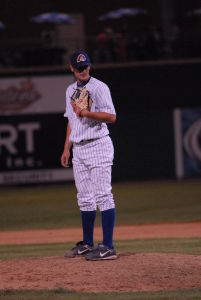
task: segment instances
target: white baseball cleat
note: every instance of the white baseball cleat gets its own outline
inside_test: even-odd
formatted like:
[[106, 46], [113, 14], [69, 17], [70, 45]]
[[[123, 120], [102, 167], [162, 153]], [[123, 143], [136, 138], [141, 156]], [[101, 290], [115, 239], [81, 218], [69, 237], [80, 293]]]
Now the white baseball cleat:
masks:
[[81, 242], [76, 243], [76, 246], [72, 248], [72, 249], [65, 252], [64, 254], [64, 258], [72, 258], [78, 256], [82, 256], [87, 253], [88, 253], [94, 249], [94, 248], [86, 244], [85, 245], [83, 241], [79, 241]]
[[87, 253], [86, 252], [85, 259], [88, 260], [112, 260], [117, 259], [116, 249], [110, 248], [109, 247], [102, 244], [98, 244], [98, 245], [97, 249], [95, 249]]

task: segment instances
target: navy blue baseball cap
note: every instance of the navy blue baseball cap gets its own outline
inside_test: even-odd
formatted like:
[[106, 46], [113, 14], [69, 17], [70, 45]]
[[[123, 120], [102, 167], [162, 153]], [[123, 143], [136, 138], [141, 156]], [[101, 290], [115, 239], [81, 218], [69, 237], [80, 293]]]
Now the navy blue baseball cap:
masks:
[[83, 51], [75, 51], [77, 52], [73, 53], [70, 59], [70, 62], [73, 67], [74, 68], [79, 69], [80, 67], [89, 66], [91, 65], [91, 62], [89, 57], [87, 53]]

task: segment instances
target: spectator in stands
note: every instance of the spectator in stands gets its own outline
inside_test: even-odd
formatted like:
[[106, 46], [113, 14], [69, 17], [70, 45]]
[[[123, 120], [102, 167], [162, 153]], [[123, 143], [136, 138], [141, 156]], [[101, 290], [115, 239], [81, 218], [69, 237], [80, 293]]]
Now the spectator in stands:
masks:
[[165, 57], [170, 57], [170, 58], [174, 56], [174, 49], [176, 44], [180, 37], [180, 29], [178, 25], [176, 24], [172, 24], [168, 26], [165, 31], [164, 34], [165, 45], [163, 50], [164, 50]]
[[116, 34], [115, 35], [115, 61], [119, 62], [123, 62], [127, 61], [127, 43], [126, 36], [123, 31], [121, 31]]
[[96, 63], [110, 62], [114, 60], [114, 43], [113, 32], [112, 28], [108, 27], [106, 28], [96, 36], [96, 48], [94, 52], [93, 59]]
[[146, 59], [155, 60], [159, 58], [160, 54], [160, 45], [161, 37], [159, 31], [156, 26], [150, 26], [150, 27], [147, 31], [146, 36], [145, 49], [146, 55]]

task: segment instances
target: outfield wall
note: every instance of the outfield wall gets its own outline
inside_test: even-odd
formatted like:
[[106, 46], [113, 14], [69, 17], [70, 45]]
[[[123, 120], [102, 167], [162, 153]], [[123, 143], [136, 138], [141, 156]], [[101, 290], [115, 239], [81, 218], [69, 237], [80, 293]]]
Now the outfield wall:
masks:
[[[182, 125], [188, 114], [188, 109], [194, 110], [189, 113], [197, 116], [190, 123], [188, 122], [189, 129], [193, 123], [200, 124], [200, 98], [201, 93], [197, 76], [201, 69], [199, 64], [176, 65], [138, 66], [101, 68], [92, 70], [92, 75], [102, 79], [110, 86], [117, 114], [117, 122], [109, 126], [115, 149], [115, 157], [113, 169], [113, 180], [122, 180], [167, 179], [201, 176], [200, 165], [200, 151], [201, 147], [199, 126], [193, 126], [186, 139], [185, 135], [186, 125]], [[66, 126], [66, 121], [63, 115], [65, 108], [65, 94], [66, 86], [74, 80], [72, 75], [68, 72], [40, 73], [28, 73], [20, 74], [0, 75], [0, 185], [25, 184], [31, 183], [73, 181], [73, 175], [72, 168], [66, 170], [60, 167], [60, 158], [63, 148]], [[189, 168], [193, 165], [197, 165], [195, 169]], [[184, 139], [187, 146], [183, 147]], [[196, 135], [192, 134], [196, 129]]]

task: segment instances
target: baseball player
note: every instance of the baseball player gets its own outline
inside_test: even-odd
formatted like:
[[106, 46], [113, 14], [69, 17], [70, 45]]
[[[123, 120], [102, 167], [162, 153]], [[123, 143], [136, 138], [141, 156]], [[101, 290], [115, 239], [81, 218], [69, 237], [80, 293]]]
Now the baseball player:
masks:
[[[77, 190], [77, 199], [81, 214], [83, 234], [83, 240], [79, 242], [70, 250], [65, 253], [64, 257], [84, 256], [88, 260], [103, 260], [116, 259], [117, 257], [113, 244], [113, 232], [115, 220], [115, 206], [112, 192], [111, 181], [111, 171], [113, 162], [114, 150], [113, 146], [106, 123], [114, 123], [116, 120], [116, 115], [109, 88], [105, 83], [89, 75], [91, 63], [87, 53], [82, 51], [77, 51], [70, 57], [70, 68], [74, 75], [76, 80], [73, 84], [69, 85], [66, 91], [66, 111], [64, 115], [68, 120], [64, 150], [60, 160], [63, 167], [68, 167], [71, 146], [73, 155], [72, 161], [75, 183]], [[94, 248], [94, 226], [97, 207], [101, 213], [103, 237], [103, 241]]]

